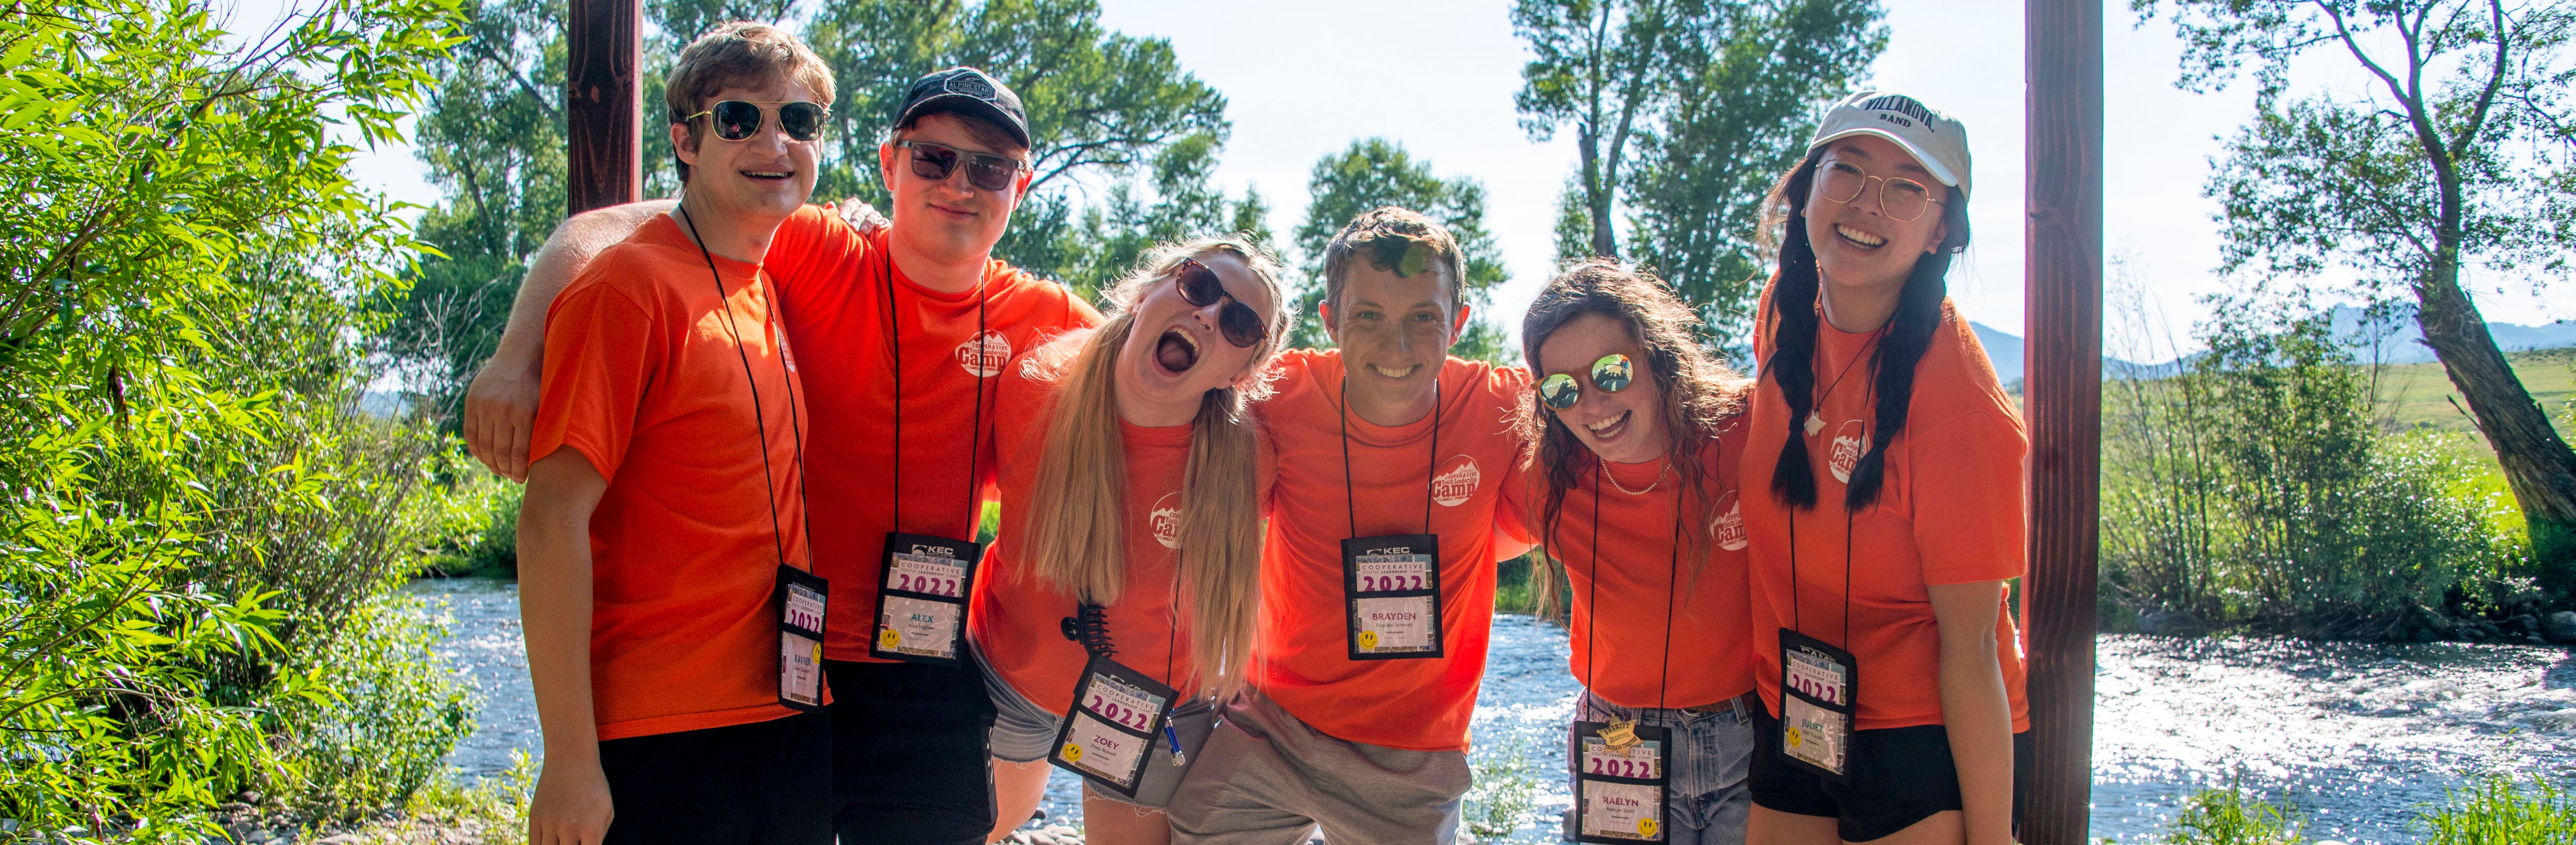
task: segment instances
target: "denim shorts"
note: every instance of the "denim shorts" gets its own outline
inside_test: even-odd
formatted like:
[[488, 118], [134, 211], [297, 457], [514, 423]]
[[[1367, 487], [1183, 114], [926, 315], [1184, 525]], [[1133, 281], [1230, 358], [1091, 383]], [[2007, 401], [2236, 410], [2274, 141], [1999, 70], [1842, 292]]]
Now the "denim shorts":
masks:
[[[1047, 759], [1064, 718], [1038, 705], [987, 665], [984, 677], [996, 714], [987, 742], [993, 757], [1013, 763], [1028, 763]], [[1133, 799], [1096, 787], [1085, 778], [1085, 795], [1125, 804], [1158, 809], [1165, 805], [1190, 766], [1173, 764], [1159, 736]], [[1212, 702], [1203, 697], [1179, 702], [1171, 718], [1172, 727], [1183, 747], [1185, 759], [1195, 758], [1213, 727], [1214, 713]], [[975, 652], [979, 664], [984, 660], [979, 648]]]
[[[1579, 699], [1575, 720], [1603, 722], [1631, 718], [1646, 726], [1659, 726], [1674, 730], [1675, 740], [1666, 797], [1665, 841], [1671, 845], [1699, 845], [1703, 843], [1742, 844], [1752, 802], [1748, 779], [1755, 744], [1754, 715], [1740, 696], [1732, 707], [1711, 712], [1685, 709], [1627, 708], [1602, 699], [1587, 691]], [[1582, 794], [1568, 767], [1570, 795]], [[1572, 816], [1565, 817], [1570, 829]]]

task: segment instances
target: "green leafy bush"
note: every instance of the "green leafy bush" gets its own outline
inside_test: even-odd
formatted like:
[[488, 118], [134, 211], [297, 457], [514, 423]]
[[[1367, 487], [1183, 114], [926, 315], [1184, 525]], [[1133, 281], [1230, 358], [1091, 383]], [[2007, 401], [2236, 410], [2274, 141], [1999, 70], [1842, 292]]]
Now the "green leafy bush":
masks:
[[2449, 794], [2445, 806], [2422, 813], [2418, 820], [2428, 834], [2427, 845], [2576, 845], [2576, 803], [2564, 790], [2537, 776], [2529, 793], [2516, 788], [2510, 777], [2495, 776]]

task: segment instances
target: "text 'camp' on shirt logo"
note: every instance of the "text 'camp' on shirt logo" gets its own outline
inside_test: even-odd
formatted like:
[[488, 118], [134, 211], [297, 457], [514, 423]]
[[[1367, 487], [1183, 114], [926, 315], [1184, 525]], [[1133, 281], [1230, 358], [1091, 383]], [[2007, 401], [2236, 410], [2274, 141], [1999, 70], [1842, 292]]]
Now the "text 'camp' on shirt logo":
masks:
[[1181, 495], [1178, 490], [1165, 494], [1156, 501], [1149, 514], [1150, 526], [1154, 538], [1167, 549], [1177, 549], [1181, 518]]
[[1479, 487], [1481, 476], [1477, 463], [1468, 455], [1458, 454], [1442, 464], [1433, 481], [1431, 493], [1433, 500], [1441, 506], [1457, 506], [1464, 503], [1475, 494]]
[[1739, 491], [1730, 490], [1720, 500], [1716, 509], [1718, 515], [1711, 520], [1709, 528], [1712, 537], [1719, 547], [1728, 551], [1737, 551], [1745, 548], [1749, 541], [1741, 508]]
[[955, 356], [963, 368], [976, 377], [991, 377], [999, 374], [1012, 355], [1011, 345], [1001, 333], [996, 331], [986, 331], [957, 346]]
[[1837, 429], [1832, 443], [1829, 466], [1837, 481], [1848, 484], [1853, 470], [1862, 456], [1870, 447], [1867, 421], [1854, 419], [1847, 421]]

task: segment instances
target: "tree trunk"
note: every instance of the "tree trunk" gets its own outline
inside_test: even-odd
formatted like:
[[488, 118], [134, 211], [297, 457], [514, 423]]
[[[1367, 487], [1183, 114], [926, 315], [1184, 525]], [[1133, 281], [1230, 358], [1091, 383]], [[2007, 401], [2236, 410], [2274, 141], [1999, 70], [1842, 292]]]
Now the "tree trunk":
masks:
[[2439, 261], [2417, 288], [2420, 327], [2427, 343], [2432, 346], [2498, 458], [2510, 486], [2526, 518], [2539, 585], [2559, 601], [2576, 595], [2576, 455], [2551, 425], [2549, 416], [2530, 396], [2495, 343], [2475, 305], [2458, 284], [2458, 264]]

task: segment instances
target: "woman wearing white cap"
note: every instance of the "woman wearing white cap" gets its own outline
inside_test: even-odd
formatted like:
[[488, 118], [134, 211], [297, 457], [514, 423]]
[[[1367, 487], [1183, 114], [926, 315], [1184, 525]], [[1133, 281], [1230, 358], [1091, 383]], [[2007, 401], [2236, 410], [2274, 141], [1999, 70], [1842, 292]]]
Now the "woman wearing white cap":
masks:
[[1747, 828], [1750, 845], [1868, 842], [2009, 844], [2027, 723], [2017, 631], [2005, 604], [2005, 581], [2023, 574], [2025, 517], [2022, 476], [2028, 447], [2022, 421], [1978, 342], [1946, 297], [1945, 271], [1968, 242], [1969, 152], [1960, 122], [1903, 94], [1866, 91], [1828, 109], [1806, 157], [1770, 194], [1766, 234], [1777, 246], [1777, 266], [1757, 317], [1755, 349], [1761, 363], [1744, 460], [1743, 511], [1751, 541], [1752, 621], [1762, 712], [1750, 781], [1755, 806]]

